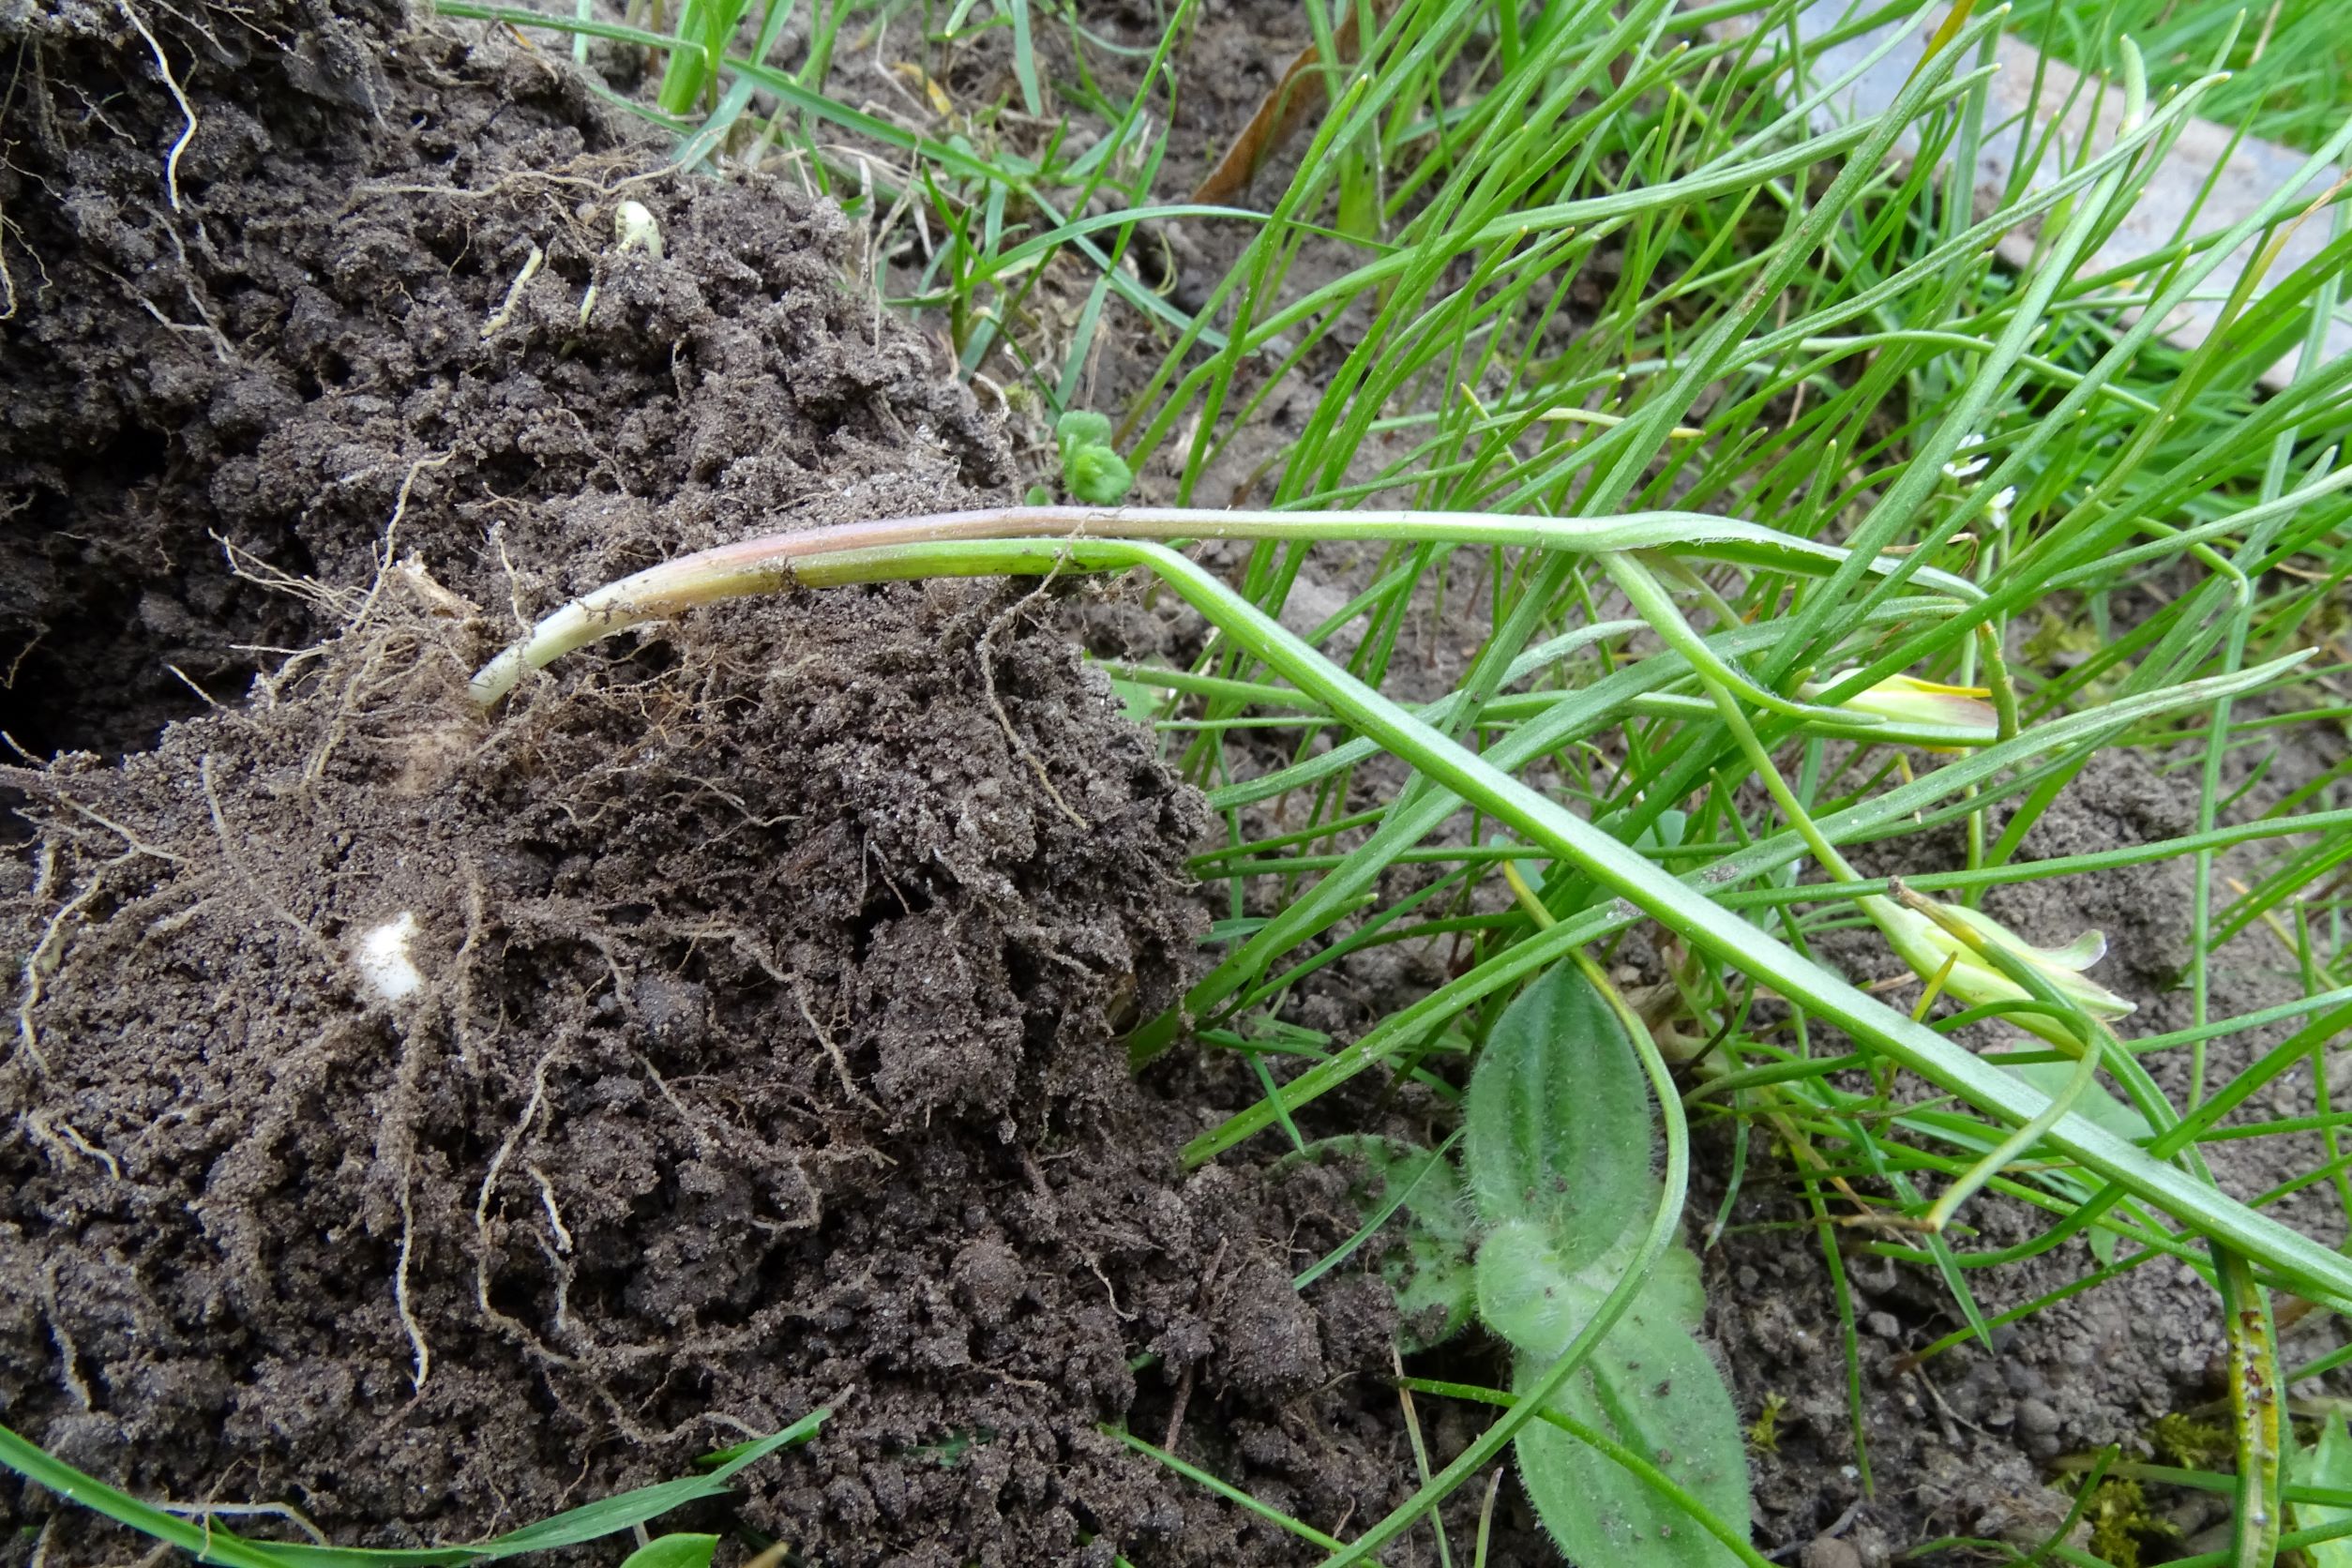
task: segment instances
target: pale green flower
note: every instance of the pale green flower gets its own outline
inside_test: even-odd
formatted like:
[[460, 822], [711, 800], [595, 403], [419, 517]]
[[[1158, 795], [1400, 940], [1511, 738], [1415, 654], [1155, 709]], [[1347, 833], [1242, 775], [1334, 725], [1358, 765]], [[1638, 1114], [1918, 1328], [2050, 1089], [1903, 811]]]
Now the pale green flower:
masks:
[[[1840, 707], [1907, 727], [1929, 727], [1960, 731], [1990, 740], [1998, 734], [1998, 712], [1983, 699], [1990, 696], [1989, 688], [1946, 685], [1896, 674], [1841, 702]], [[1821, 686], [1833, 687], [1853, 672], [1849, 670], [1829, 677]], [[1930, 750], [1955, 749], [1931, 746]]]
[[[2028, 992], [1988, 962], [1973, 948], [1927, 916], [1881, 897], [1869, 896], [1860, 901], [1898, 955], [1925, 981], [1945, 972], [1944, 989], [1968, 1006], [2033, 1000]], [[2105, 955], [2105, 940], [2100, 930], [2088, 930], [2062, 948], [2043, 948], [2028, 942], [1987, 915], [1965, 906], [1942, 904], [1937, 907], [1963, 925], [2040, 972], [2057, 991], [2094, 1018], [2112, 1021], [2134, 1012], [2136, 1004], [2111, 992], [2084, 973]], [[2062, 1025], [2038, 1009], [2007, 1014], [2008, 1020], [2058, 1045], [2071, 1047], [2077, 1043]]]

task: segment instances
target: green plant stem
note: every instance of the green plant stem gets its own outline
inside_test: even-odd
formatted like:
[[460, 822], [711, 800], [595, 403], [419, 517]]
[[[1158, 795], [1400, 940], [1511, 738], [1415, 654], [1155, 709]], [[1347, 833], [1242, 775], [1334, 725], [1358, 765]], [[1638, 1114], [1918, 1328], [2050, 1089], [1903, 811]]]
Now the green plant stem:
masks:
[[[1453, 792], [1535, 842], [1719, 960], [1770, 986], [1796, 1004], [1983, 1112], [2013, 1123], [2028, 1122], [2047, 1108], [2048, 1096], [1883, 1003], [1706, 897], [1533, 788], [1499, 771], [1331, 662], [1198, 564], [1156, 543], [1093, 538], [964, 539], [801, 555], [788, 565], [774, 559], [772, 541], [751, 569], [674, 580], [664, 608], [795, 583], [811, 587], [927, 577], [1148, 568], [1267, 667]], [[2275, 1273], [2280, 1281], [2321, 1304], [2352, 1313], [2352, 1261], [2237, 1201], [2076, 1114], [2068, 1114], [2046, 1136], [2049, 1143], [2085, 1167]], [[573, 645], [603, 634], [598, 616], [653, 613], [629, 595], [606, 589], [567, 609]], [[475, 681], [475, 692], [498, 689], [491, 671], [505, 668], [510, 685], [535, 641], [510, 651]], [[1623, 531], [1587, 521], [1583, 537], [1617, 535], [1597, 548], [1649, 548], [1618, 543]], [[1680, 1099], [1663, 1083], [1660, 1096], [1677, 1100], [1668, 1120], [1679, 1124]]]
[[[2118, 701], [2101, 710], [2046, 721], [2014, 742], [1996, 746], [1936, 773], [1824, 818], [1817, 824], [1832, 838], [1857, 838], [1925, 809], [1944, 797], [2009, 771], [2028, 767], [2040, 758], [2097, 746], [2145, 718], [2265, 685], [2263, 671], [2209, 679]], [[1632, 905], [1586, 910], [1407, 1006], [1284, 1087], [1287, 1103], [1295, 1109], [1490, 995], [1514, 985], [1577, 943], [1599, 941], [1636, 923]], [[1731, 904], [1779, 896], [1781, 890], [1724, 891], [1793, 865], [1806, 851], [1792, 830], [1757, 842], [1683, 878], [1685, 885]], [[1186, 1146], [1186, 1164], [1202, 1163], [1271, 1123], [1271, 1117], [1252, 1107]], [[1508, 770], [1536, 753], [1530, 737], [1515, 736], [1491, 752], [1489, 760]], [[1405, 824], [1397, 842], [1432, 829], [1453, 807], [1442, 800]], [[1334, 873], [1307, 897], [1315, 899], [1343, 873]], [[1380, 831], [1386, 835], [1403, 820], [1392, 815]], [[1798, 887], [1792, 897], [1814, 897], [1814, 891]], [[2028, 771], [2014, 788], [2023, 788], [2036, 775]]]
[[2230, 1559], [2233, 1568], [2269, 1568], [2277, 1560], [2282, 1527], [2280, 1491], [2284, 1455], [2281, 1381], [2269, 1294], [2254, 1280], [2244, 1259], [2235, 1253], [2216, 1246], [2217, 1279], [2222, 1296], [2238, 1481]]
[[[1770, 571], [1824, 575], [1845, 567], [1847, 552], [1748, 522], [1699, 513], [1658, 511], [1599, 519], [1534, 519], [1500, 514], [1394, 511], [1300, 512], [1180, 508], [1013, 506], [897, 520], [878, 520], [759, 537], [674, 559], [597, 590], [542, 619], [529, 636], [476, 673], [469, 692], [484, 707], [505, 696], [526, 669], [540, 668], [567, 652], [636, 625], [718, 600], [819, 584], [807, 568], [818, 557], [845, 561], [863, 552], [973, 541], [1062, 539], [1073, 547], [1092, 540], [1243, 538], [1280, 541], [1395, 541], [1591, 553], [1665, 549]], [[1946, 572], [1921, 572], [1919, 578], [1952, 597], [1973, 601], [1983, 594], [1974, 584]], [[1907, 568], [1891, 556], [1875, 565], [1882, 574]]]

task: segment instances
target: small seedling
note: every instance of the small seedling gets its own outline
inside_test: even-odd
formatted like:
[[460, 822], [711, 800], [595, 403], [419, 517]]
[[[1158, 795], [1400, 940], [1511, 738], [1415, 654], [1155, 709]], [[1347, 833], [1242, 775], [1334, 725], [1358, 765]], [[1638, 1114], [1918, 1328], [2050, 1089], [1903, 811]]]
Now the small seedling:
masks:
[[[1499, 1018], [1473, 1069], [1465, 1101], [1462, 1170], [1457, 1174], [1439, 1153], [1379, 1138], [1334, 1138], [1309, 1151], [1354, 1158], [1366, 1173], [1354, 1194], [1368, 1216], [1405, 1211], [1408, 1223], [1382, 1265], [1400, 1306], [1408, 1348], [1434, 1346], [1476, 1319], [1512, 1348], [1514, 1387], [1528, 1390], [1566, 1352], [1628, 1267], [1657, 1203], [1656, 1135], [1644, 1072], [1620, 1017], [1579, 969], [1561, 963], [1532, 984]], [[1678, 1244], [1663, 1254], [1630, 1307], [1551, 1402], [1551, 1410], [1642, 1457], [1743, 1540], [1750, 1513], [1743, 1429], [1716, 1364], [1695, 1336], [1705, 1314], [1696, 1256]], [[1566, 1558], [1584, 1568], [1711, 1568], [1739, 1559], [1656, 1485], [1558, 1426], [1534, 1421], [1515, 1440], [1524, 1487]]]
[[1062, 415], [1055, 427], [1064, 485], [1072, 498], [1090, 505], [1108, 505], [1120, 503], [1134, 486], [1134, 472], [1110, 444], [1111, 427], [1108, 417], [1092, 411], [1074, 410]]

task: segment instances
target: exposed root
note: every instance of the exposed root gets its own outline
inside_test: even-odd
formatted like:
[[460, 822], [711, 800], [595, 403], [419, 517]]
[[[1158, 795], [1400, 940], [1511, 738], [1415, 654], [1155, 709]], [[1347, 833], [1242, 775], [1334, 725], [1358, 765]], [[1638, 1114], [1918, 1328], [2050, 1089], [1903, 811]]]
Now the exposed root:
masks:
[[[99, 865], [80, 891], [49, 919], [22, 965], [18, 1020], [18, 1050], [39, 1075], [47, 1076], [51, 1068], [41, 1048], [36, 1014], [43, 995], [43, 978], [55, 971], [60, 961], [60, 948], [68, 928], [105, 891], [108, 872], [145, 853], [184, 865], [184, 857], [153, 849], [126, 829], [68, 799], [65, 803], [122, 837], [129, 847], [124, 853]], [[56, 872], [54, 848], [45, 843], [33, 897], [37, 902], [53, 887]]]
[[60, 1356], [62, 1383], [85, 1412], [96, 1410], [92, 1394], [79, 1368], [80, 1352], [65, 1324], [56, 1293], [56, 1278], [59, 1265], [53, 1259], [43, 1276], [42, 1300], [43, 1315], [48, 1324], [51, 1337]]
[[430, 1375], [431, 1361], [430, 1345], [412, 1308], [409, 1288], [409, 1274], [415, 1231], [410, 1180], [403, 1178], [399, 1197], [401, 1229], [395, 1279], [395, 1307], [413, 1351], [413, 1393], [420, 1396]]
[[499, 308], [486, 322], [481, 330], [480, 337], [486, 341], [511, 322], [526, 288], [544, 264], [546, 254], [538, 245], [533, 244], [521, 267], [511, 283]]
[[[334, 587], [311, 579], [293, 575], [244, 550], [217, 531], [210, 535], [221, 547], [232, 576], [271, 592], [279, 593], [313, 606], [324, 617], [346, 623], [355, 618], [366, 599], [365, 592], [354, 587]], [[316, 649], [305, 651], [316, 656]]]
[[211, 344], [217, 357], [224, 364], [233, 363], [233, 355], [225, 339], [217, 328], [208, 323], [201, 325], [174, 322], [151, 300], [140, 296], [136, 302], [146, 313], [168, 331], [177, 334], [204, 338]]
[[484, 1319], [498, 1327], [532, 1354], [554, 1364], [570, 1367], [578, 1363], [545, 1344], [528, 1326], [493, 1306], [490, 1297], [492, 1252], [490, 1212], [502, 1173], [520, 1143], [538, 1121], [546, 1105], [547, 1075], [566, 1048], [560, 1042], [542, 1056], [534, 1068], [531, 1092], [526, 1106], [492, 1157], [478, 1189], [475, 1212], [476, 1233], [475, 1304]]
[[387, 521], [380, 549], [375, 574], [364, 596], [351, 617], [346, 631], [355, 629], [366, 622], [379, 599], [386, 574], [391, 571], [398, 557], [397, 541], [398, 531], [408, 508], [415, 487], [424, 471], [445, 467], [456, 456], [453, 449], [419, 459], [410, 465], [398, 492], [394, 508]]
[[222, 855], [229, 866], [274, 914], [294, 930], [339, 974], [343, 966], [334, 949], [311, 926], [298, 917], [246, 864], [236, 849], [215, 786], [212, 770], [213, 759], [209, 752], [200, 760], [199, 778]]
[[392, 1085], [390, 1102], [383, 1109], [376, 1156], [396, 1180], [400, 1229], [394, 1281], [394, 1296], [397, 1314], [409, 1341], [413, 1355], [412, 1377], [414, 1394], [421, 1395], [431, 1369], [431, 1352], [425, 1333], [413, 1309], [409, 1282], [415, 1230], [413, 1196], [416, 1168], [415, 1128], [419, 1114], [419, 1085], [430, 1055], [425, 1042], [430, 1027], [424, 1018], [412, 1018], [402, 1030], [402, 1055]]
[[1026, 764], [1061, 814], [1081, 832], [1092, 833], [1093, 825], [1063, 798], [1045, 765], [1017, 732], [1000, 699], [996, 686], [991, 642], [1001, 629], [1010, 625], [1022, 611], [1048, 592], [1054, 575], [1049, 571], [1035, 589], [994, 618], [978, 640], [976, 654], [988, 703], [1015, 754]]
[[76, 1153], [105, 1168], [115, 1181], [122, 1180], [121, 1168], [114, 1156], [103, 1149], [94, 1145], [76, 1128], [46, 1112], [33, 1112], [23, 1118], [23, 1124], [35, 1142]]
[[818, 1020], [807, 1001], [804, 988], [796, 975], [791, 983], [795, 1002], [802, 1016], [833, 1063], [847, 1093], [878, 1115], [882, 1113], [882, 1108], [856, 1084], [845, 1055], [831, 1034]]
[[663, 1100], [677, 1116], [695, 1144], [698, 1153], [704, 1159], [714, 1159], [723, 1152], [702, 1123], [678, 1097], [665, 1078], [641, 1050], [633, 1053]]
[[464, 936], [452, 960], [455, 974], [450, 1024], [452, 1040], [460, 1064], [470, 1072], [473, 1068], [468, 1020], [474, 1004], [473, 962], [480, 948], [483, 932], [487, 923], [485, 892], [477, 867], [470, 855], [464, 859], [466, 925]]
[[185, 117], [184, 128], [168, 154], [166, 161], [167, 188], [170, 204], [175, 214], [183, 210], [177, 180], [177, 170], [180, 158], [198, 129], [198, 119], [192, 104], [173, 75], [165, 53], [159, 42], [128, 0], [118, 0], [119, 10], [150, 48], [156, 61], [160, 77]]
[[[105, 870], [103, 867], [80, 894], [53, 915], [22, 965], [18, 1021], [19, 1049], [38, 1075], [47, 1076], [50, 1067], [40, 1048], [35, 1014], [40, 1000], [43, 974], [54, 965], [53, 948], [61, 937], [66, 923], [96, 897]], [[34, 895], [36, 901], [44, 897], [55, 879], [55, 847], [46, 843], [42, 846], [39, 871]]]
[[573, 1251], [574, 1244], [572, 1236], [563, 1219], [552, 1183], [541, 1168], [535, 1164], [525, 1168], [539, 1187], [543, 1205], [557, 1252], [567, 1256]]

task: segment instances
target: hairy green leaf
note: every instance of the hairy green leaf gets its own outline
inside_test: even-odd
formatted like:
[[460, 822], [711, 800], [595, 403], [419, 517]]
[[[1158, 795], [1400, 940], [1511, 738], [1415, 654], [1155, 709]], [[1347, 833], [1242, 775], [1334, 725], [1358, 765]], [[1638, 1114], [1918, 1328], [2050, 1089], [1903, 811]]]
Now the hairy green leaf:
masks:
[[[1689, 1335], [1681, 1304], [1647, 1290], [1552, 1402], [1558, 1410], [1651, 1460], [1695, 1501], [1739, 1535], [1748, 1529], [1750, 1498], [1741, 1427], [1720, 1375], [1705, 1349]], [[1538, 1423], [1524, 1428], [1515, 1444], [1524, 1487], [1564, 1555], [1580, 1568], [1710, 1568], [1740, 1561], [1727, 1546], [1702, 1529], [1682, 1505], [1597, 1450], [1555, 1427]], [[1515, 1382], [1523, 1390], [1541, 1378], [1545, 1362], [1522, 1356], [1515, 1366]], [[1667, 1257], [1691, 1258], [1679, 1247]]]
[[1399, 1315], [1399, 1348], [1408, 1354], [1449, 1340], [1469, 1323], [1476, 1297], [1470, 1254], [1472, 1239], [1470, 1206], [1455, 1170], [1442, 1153], [1377, 1135], [1345, 1135], [1319, 1141], [1290, 1160], [1345, 1161], [1357, 1170], [1347, 1198], [1370, 1225], [1380, 1225], [1387, 1242], [1376, 1254], [1382, 1275], [1394, 1291]]
[[[1498, 1018], [1474, 1070], [1465, 1103], [1466, 1164], [1480, 1216], [1487, 1224], [1472, 1270], [1481, 1321], [1513, 1345], [1515, 1387], [1533, 1387], [1591, 1320], [1636, 1257], [1641, 1220], [1659, 1201], [1651, 1163], [1655, 1136], [1647, 1087], [1622, 1021], [1578, 966], [1560, 963], [1530, 986]], [[1515, 1442], [1527, 1491], [1564, 1553], [1581, 1568], [1707, 1568], [1739, 1560], [1692, 1517], [1685, 1503], [1707, 1509], [1736, 1535], [1747, 1530], [1748, 1485], [1741, 1429], [1719, 1372], [1696, 1339], [1706, 1308], [1696, 1256], [1678, 1244], [1661, 1254], [1632, 1306], [1552, 1401], [1558, 1411], [1652, 1462], [1687, 1497], [1678, 1500], [1569, 1433], [1541, 1423], [1523, 1429]]]
[[[2323, 1418], [2315, 1446], [2297, 1449], [2292, 1457], [2291, 1479], [2300, 1486], [2352, 1490], [2352, 1437], [2342, 1415], [2331, 1413]], [[2352, 1509], [2299, 1501], [2294, 1504], [2296, 1525], [2304, 1530], [2320, 1528], [2352, 1518]], [[2304, 1548], [2315, 1568], [2352, 1568], [2352, 1542], [2339, 1540], [2316, 1544]]]
[[[1491, 1230], [1480, 1245], [1473, 1270], [1481, 1320], [1513, 1345], [1522, 1361], [1544, 1364], [1558, 1356], [1586, 1323], [1595, 1306], [1629, 1264], [1639, 1235], [1632, 1228], [1599, 1257], [1573, 1267], [1535, 1221], [1511, 1221]], [[1703, 1321], [1705, 1302], [1695, 1255], [1677, 1245], [1661, 1256], [1635, 1309], [1660, 1322], [1679, 1325], [1683, 1333], [1696, 1333]], [[1654, 1209], [1657, 1188], [1651, 1182], [1645, 1190]]]
[[1572, 1272], [1597, 1259], [1642, 1215], [1652, 1199], [1655, 1137], [1647, 1088], [1631, 1042], [1616, 1016], [1576, 967], [1560, 963], [1534, 982], [1502, 1012], [1482, 1049], [1465, 1098], [1465, 1165], [1480, 1215], [1491, 1226], [1521, 1219], [1538, 1224], [1563, 1268]]

